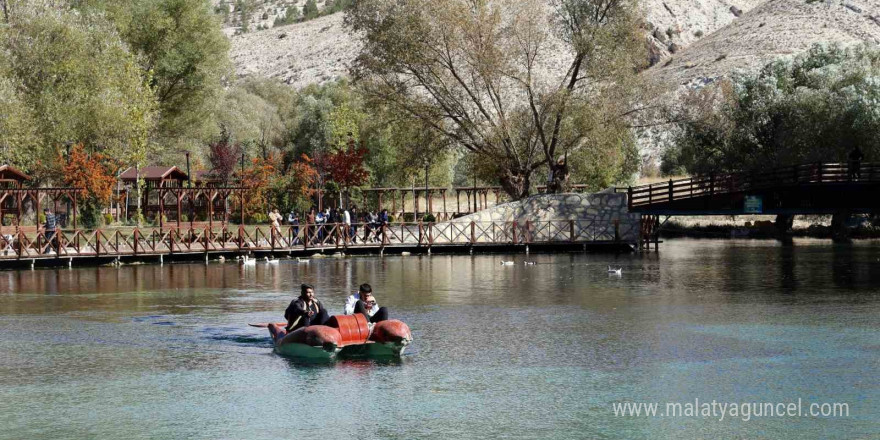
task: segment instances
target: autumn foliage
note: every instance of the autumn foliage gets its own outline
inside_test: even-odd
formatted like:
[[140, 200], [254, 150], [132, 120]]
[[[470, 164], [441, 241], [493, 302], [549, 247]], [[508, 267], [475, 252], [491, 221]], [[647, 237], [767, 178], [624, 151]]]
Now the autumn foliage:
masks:
[[349, 188], [366, 184], [369, 177], [369, 173], [364, 166], [364, 161], [368, 150], [363, 146], [358, 147], [350, 140], [348, 147], [337, 151], [328, 155], [323, 158], [321, 165], [328, 173], [331, 180], [335, 181], [341, 188]]
[[115, 171], [119, 166], [118, 161], [100, 153], [86, 153], [81, 143], [72, 147], [67, 162], [59, 157], [59, 162], [64, 164], [62, 168], [63, 178], [66, 185], [84, 189], [86, 198], [93, 201], [102, 206], [107, 205], [111, 200], [113, 188], [116, 183]]
[[251, 164], [244, 172], [242, 178], [242, 186], [247, 188], [245, 195], [246, 203], [244, 209], [246, 214], [251, 217], [257, 213], [264, 213], [268, 210], [269, 200], [269, 195], [268, 193], [270, 186], [277, 175], [280, 165], [280, 161], [277, 155], [271, 153], [267, 158], [257, 157], [251, 160]]
[[212, 173], [226, 183], [230, 180], [238, 160], [243, 151], [240, 144], [232, 143], [229, 136], [224, 129], [219, 140], [209, 145], [209, 160], [212, 167]]

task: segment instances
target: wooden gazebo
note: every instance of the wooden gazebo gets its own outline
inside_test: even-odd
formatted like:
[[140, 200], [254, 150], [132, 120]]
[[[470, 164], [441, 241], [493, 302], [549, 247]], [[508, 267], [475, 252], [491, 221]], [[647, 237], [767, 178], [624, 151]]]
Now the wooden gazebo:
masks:
[[[119, 178], [125, 186], [126, 210], [126, 218], [130, 218], [131, 206], [136, 206], [138, 202], [130, 197], [131, 191], [137, 192], [136, 187], [138, 179], [142, 179], [145, 183], [141, 196], [141, 209], [145, 216], [157, 215], [160, 210], [159, 192], [155, 190], [162, 188], [180, 188], [184, 186], [183, 182], [188, 181], [189, 177], [176, 166], [148, 166], [143, 168], [131, 167], [120, 174]], [[152, 201], [150, 197], [151, 193], [155, 195]]]
[[21, 188], [24, 182], [32, 179], [30, 177], [21, 171], [7, 164], [0, 165], [0, 184], [4, 188]]
[[[32, 180], [30, 176], [10, 165], [0, 165], [0, 234], [4, 233], [4, 215], [11, 214], [14, 219], [8, 226], [14, 226], [16, 234], [23, 229], [21, 219], [28, 203], [35, 213], [36, 219], [34, 228], [38, 229], [41, 225], [38, 219], [43, 207], [49, 207], [56, 215], [60, 227], [66, 225], [68, 216], [72, 214], [73, 226], [76, 227], [76, 214], [77, 198], [82, 190], [77, 188], [59, 187], [26, 187], [25, 183]], [[64, 202], [64, 211], [60, 210], [59, 202]]]

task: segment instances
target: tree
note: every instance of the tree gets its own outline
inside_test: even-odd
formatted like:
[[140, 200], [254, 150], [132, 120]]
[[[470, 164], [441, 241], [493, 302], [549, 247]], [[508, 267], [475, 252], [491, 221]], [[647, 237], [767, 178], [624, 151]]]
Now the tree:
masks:
[[875, 135], [880, 129], [880, 118], [875, 104], [880, 98], [880, 84], [874, 80], [880, 73], [880, 50], [870, 45], [861, 45], [845, 48], [835, 45], [815, 45], [807, 52], [793, 58], [783, 58], [767, 64], [759, 72], [735, 74], [731, 79], [696, 93], [684, 101], [678, 117], [682, 120], [674, 137], [674, 145], [664, 153], [663, 172], [687, 172], [695, 174], [707, 174], [715, 172], [758, 171], [805, 163], [835, 161], [846, 162], [847, 154], [857, 145], [869, 157], [880, 157], [880, 139]]
[[336, 151], [326, 156], [324, 163], [324, 167], [332, 180], [338, 184], [343, 190], [362, 185], [366, 183], [369, 177], [369, 173], [364, 167], [364, 160], [367, 150], [365, 147], [356, 145], [354, 139], [349, 139], [348, 147]]
[[151, 79], [138, 68], [136, 57], [130, 53], [114, 27], [100, 16], [71, 12], [62, 8], [28, 8], [20, 7], [8, 27], [0, 32], [0, 67], [0, 73], [15, 85], [15, 93], [5, 95], [18, 109], [17, 116], [29, 118], [44, 147], [33, 152], [45, 151], [44, 162], [52, 162], [52, 153], [68, 142], [82, 143], [88, 151], [103, 152], [112, 157], [127, 158], [143, 153], [150, 133], [154, 126], [156, 102], [148, 83]]
[[302, 14], [305, 20], [309, 20], [315, 18], [319, 15], [319, 11], [315, 0], [307, 0], [303, 7], [303, 11]]
[[272, 183], [277, 176], [278, 165], [280, 161], [276, 155], [272, 155], [266, 159], [259, 157], [252, 159], [250, 166], [244, 170], [242, 177], [242, 185], [247, 189], [244, 196], [247, 201], [245, 205], [245, 211], [248, 216], [254, 220], [259, 221], [263, 220], [270, 207]]
[[82, 144], [77, 144], [71, 148], [69, 156], [66, 161], [59, 155], [57, 159], [59, 163], [63, 163], [62, 170], [65, 185], [73, 187], [84, 189], [84, 197], [80, 207], [83, 223], [87, 228], [94, 228], [100, 225], [101, 221], [100, 213], [110, 202], [116, 182], [115, 172], [119, 167], [119, 162], [109, 156], [98, 153], [87, 154]]
[[223, 126], [219, 139], [215, 142], [211, 143], [209, 147], [209, 161], [211, 165], [211, 172], [225, 184], [230, 181], [240, 158], [242, 154], [242, 149], [240, 145], [231, 142], [229, 134]]
[[[639, 34], [635, 4], [627, 0], [553, 0], [550, 8], [543, 0], [417, 0], [402, 2], [391, 0], [365, 0], [356, 3], [346, 16], [346, 23], [362, 41], [362, 49], [352, 69], [368, 100], [411, 115], [449, 139], [450, 144], [476, 153], [484, 163], [494, 166], [493, 174], [511, 196], [518, 199], [530, 194], [534, 172], [549, 167], [553, 189], [560, 192], [568, 186], [565, 169], [571, 165], [594, 165], [583, 171], [595, 186], [608, 185], [634, 171], [635, 144], [626, 119], [638, 110], [636, 102], [642, 89], [637, 72], [644, 62], [644, 38]], [[568, 66], [563, 71], [552, 68], [552, 62], [561, 58]], [[553, 53], [554, 44], [564, 47], [566, 53]]]
[[180, 138], [187, 138], [194, 129], [202, 124], [209, 116], [222, 92], [222, 80], [230, 75], [230, 66], [228, 57], [229, 43], [222, 30], [208, 0], [135, 0], [127, 2], [107, 2], [103, 0], [88, 0], [82, 8], [87, 11], [106, 12], [132, 51], [139, 56], [141, 70], [150, 73], [150, 84], [158, 102], [159, 112], [158, 129], [155, 133], [158, 143], [178, 142]]

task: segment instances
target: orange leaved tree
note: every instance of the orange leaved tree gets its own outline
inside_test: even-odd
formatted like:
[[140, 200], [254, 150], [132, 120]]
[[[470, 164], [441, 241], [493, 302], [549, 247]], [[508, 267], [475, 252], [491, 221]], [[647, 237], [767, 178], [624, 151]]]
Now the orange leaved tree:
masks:
[[119, 166], [119, 162], [111, 157], [98, 153], [87, 153], [80, 143], [71, 148], [70, 153], [66, 161], [59, 156], [59, 162], [64, 164], [62, 168], [63, 180], [66, 185], [83, 189], [84, 193], [83, 200], [79, 207], [81, 221], [86, 228], [95, 228], [101, 225], [101, 212], [109, 203], [112, 196], [113, 188], [116, 183], [115, 171]]

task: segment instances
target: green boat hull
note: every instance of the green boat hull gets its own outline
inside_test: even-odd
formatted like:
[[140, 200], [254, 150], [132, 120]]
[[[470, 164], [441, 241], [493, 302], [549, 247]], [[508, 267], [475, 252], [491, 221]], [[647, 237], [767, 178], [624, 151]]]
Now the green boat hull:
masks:
[[339, 348], [332, 349], [326, 349], [319, 346], [313, 346], [297, 343], [292, 343], [276, 345], [275, 352], [280, 355], [285, 357], [302, 359], [307, 360], [331, 360], [340, 358], [349, 359], [376, 358], [389, 358], [400, 357], [403, 353], [407, 344], [387, 343], [379, 343], [371, 342], [364, 344], [354, 344]]

